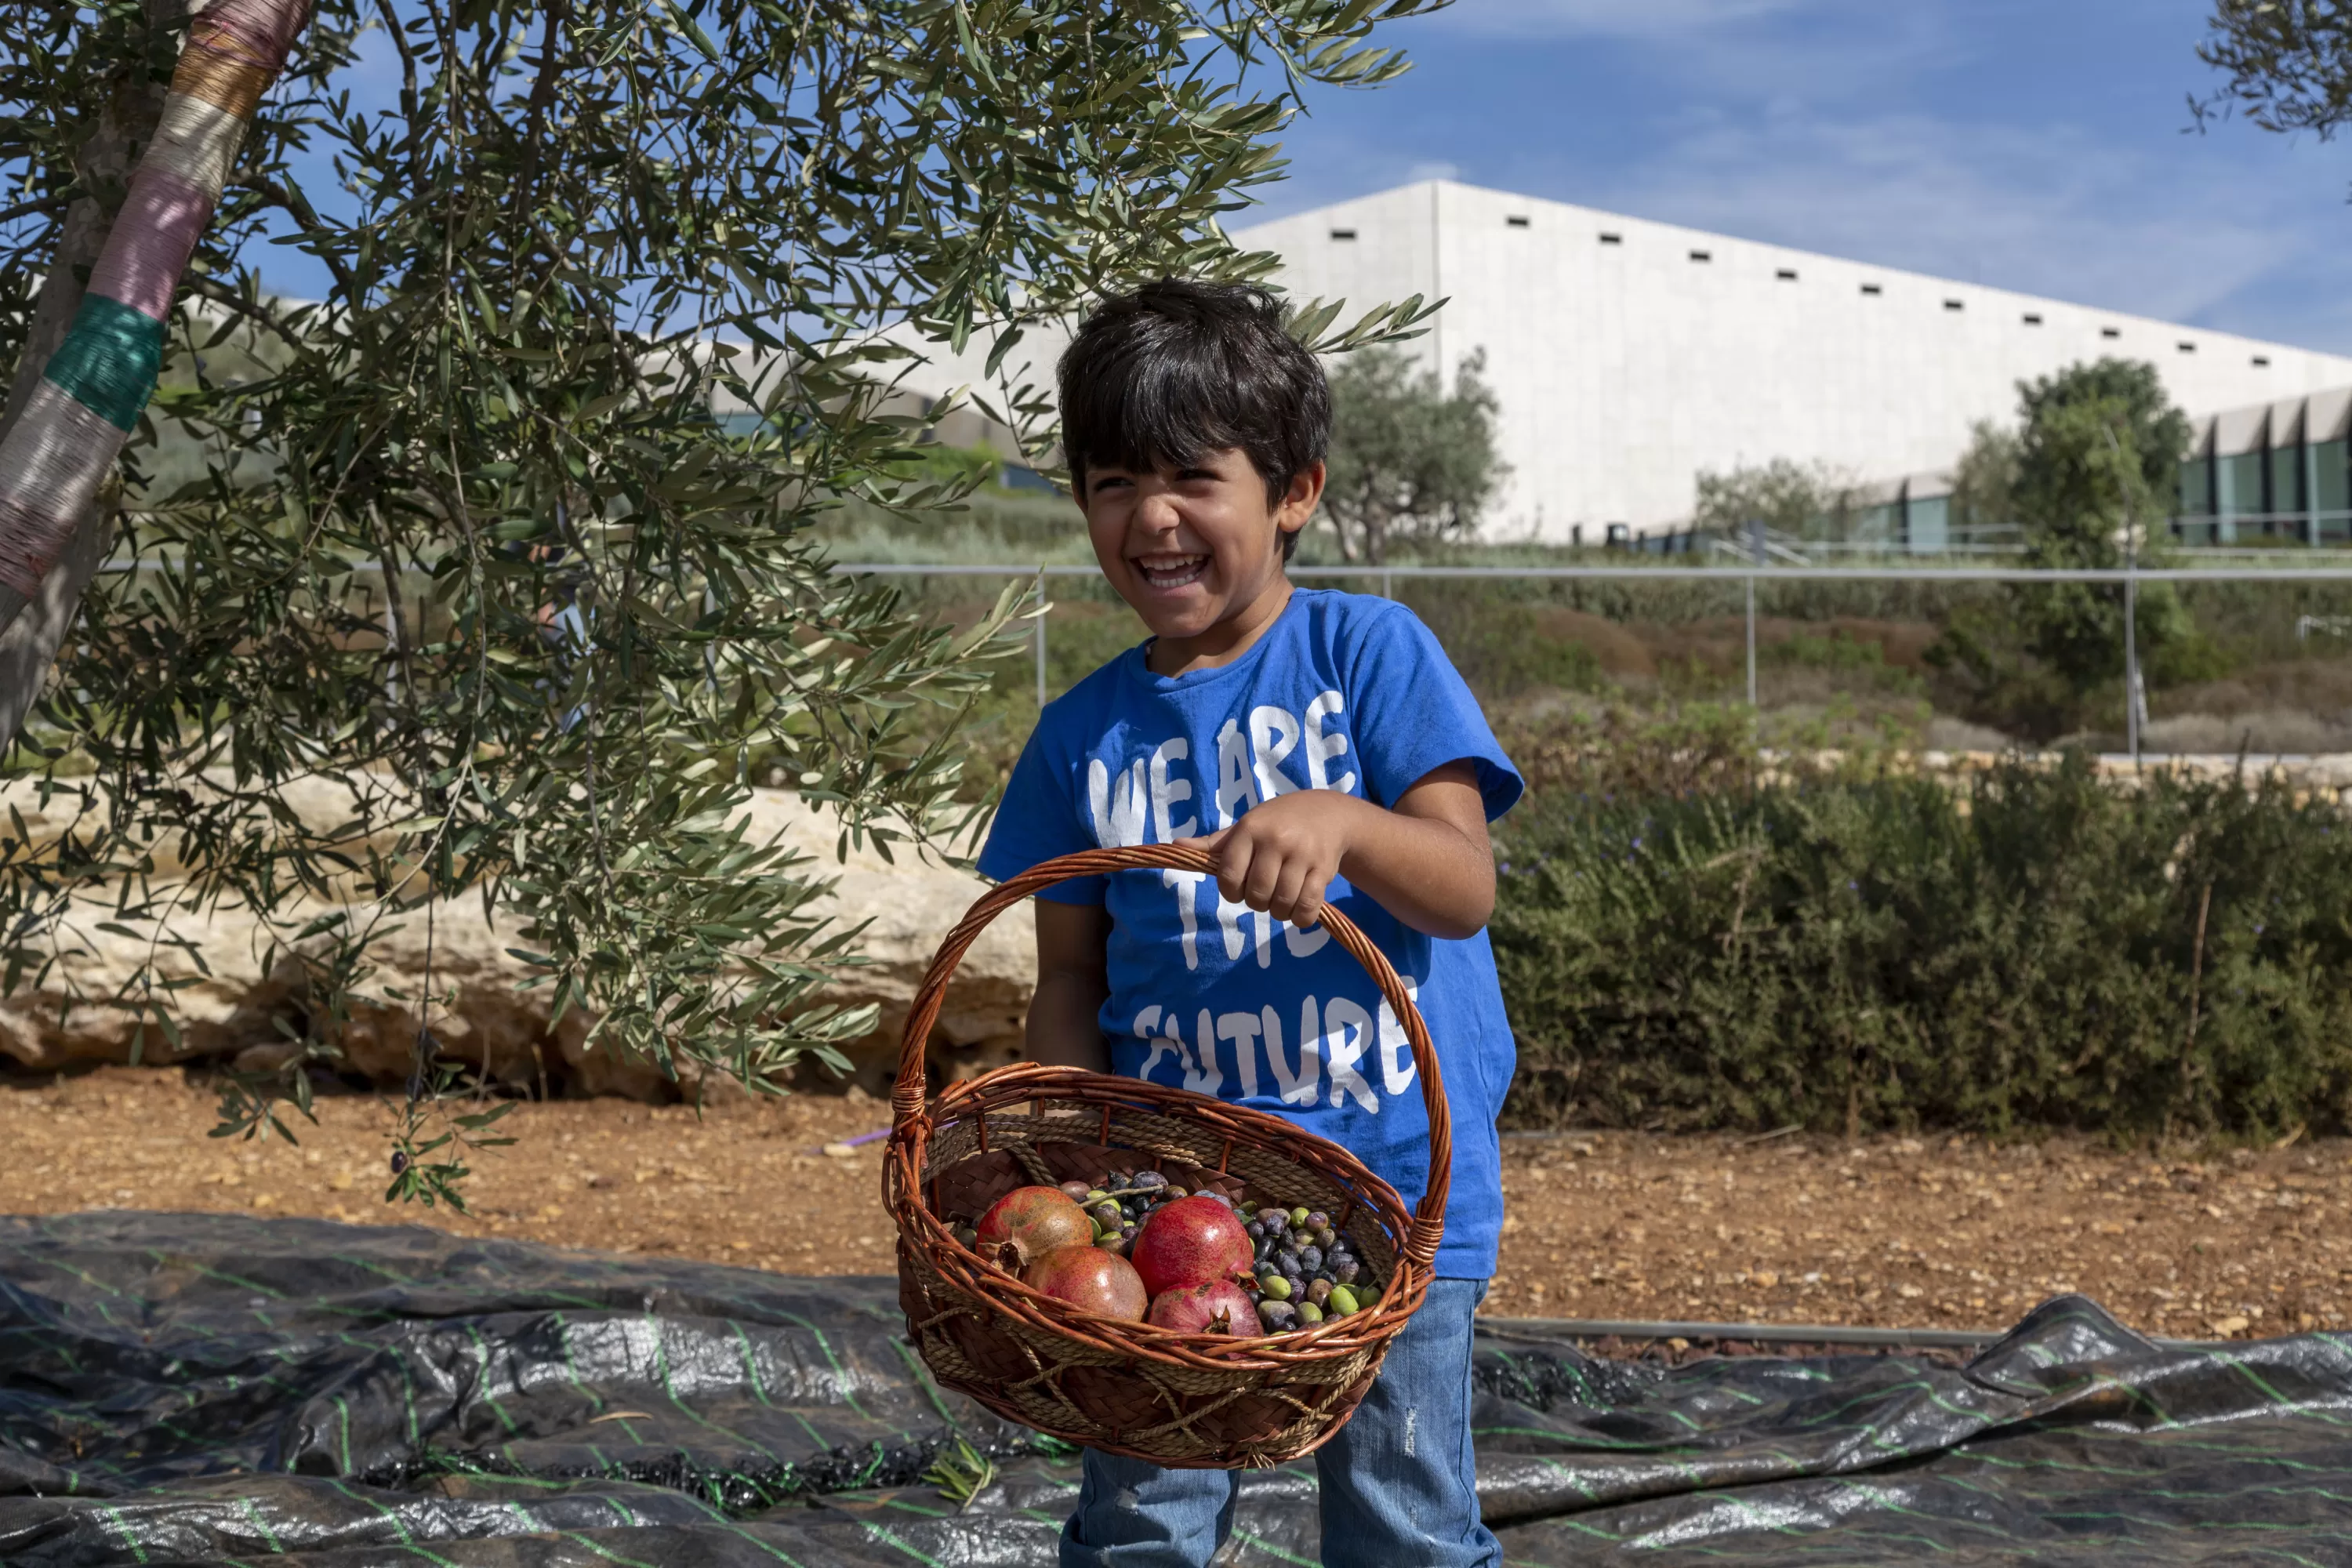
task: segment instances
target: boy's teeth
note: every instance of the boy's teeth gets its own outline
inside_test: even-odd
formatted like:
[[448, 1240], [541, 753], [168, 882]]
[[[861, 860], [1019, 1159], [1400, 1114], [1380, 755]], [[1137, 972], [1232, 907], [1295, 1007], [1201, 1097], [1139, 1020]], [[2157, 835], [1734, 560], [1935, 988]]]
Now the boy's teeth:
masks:
[[1180, 586], [1198, 576], [1205, 566], [1206, 556], [1190, 556], [1172, 561], [1139, 560], [1138, 563], [1150, 585], [1164, 588]]

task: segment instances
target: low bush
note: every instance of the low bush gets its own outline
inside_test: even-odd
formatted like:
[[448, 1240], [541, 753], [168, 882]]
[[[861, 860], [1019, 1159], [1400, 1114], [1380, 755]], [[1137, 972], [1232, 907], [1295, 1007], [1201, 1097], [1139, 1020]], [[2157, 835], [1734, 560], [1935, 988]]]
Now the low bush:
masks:
[[2352, 830], [2333, 803], [2299, 801], [2276, 784], [2104, 781], [2081, 759], [2053, 768], [2017, 761], [1963, 784], [1866, 768], [1775, 784], [1738, 766], [1719, 724], [1693, 739], [1633, 734], [1614, 765], [1591, 748], [1536, 755], [1547, 780], [1499, 834], [1500, 890], [1491, 932], [1521, 1052], [1507, 1117], [1516, 1124], [1700, 1129], [2084, 1129], [2128, 1137], [2198, 1132], [2245, 1137], [2352, 1126]]

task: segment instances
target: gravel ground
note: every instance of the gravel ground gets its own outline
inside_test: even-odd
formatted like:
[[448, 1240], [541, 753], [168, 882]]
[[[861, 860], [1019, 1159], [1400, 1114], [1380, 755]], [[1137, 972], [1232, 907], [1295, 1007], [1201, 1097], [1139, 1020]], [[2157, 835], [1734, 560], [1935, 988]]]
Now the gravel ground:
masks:
[[[1517, 1316], [2000, 1328], [2051, 1294], [2080, 1290], [2145, 1331], [2189, 1337], [2258, 1336], [2352, 1322], [2352, 1141], [2326, 1140], [2273, 1150], [2124, 1152], [2076, 1138], [2026, 1141], [1681, 1137], [1612, 1133], [1506, 1140], [1507, 1232], [1488, 1312]], [[879, 1147], [828, 1157], [820, 1146], [885, 1125], [887, 1106], [860, 1095], [718, 1105], [704, 1113], [605, 1100], [524, 1105], [500, 1125], [520, 1142], [482, 1154], [467, 1189], [472, 1213], [385, 1207], [388, 1111], [365, 1096], [320, 1099], [319, 1127], [294, 1122], [300, 1145], [209, 1139], [214, 1096], [180, 1073], [110, 1068], [64, 1080], [0, 1079], [0, 1213], [41, 1214], [103, 1207], [299, 1214], [368, 1224], [408, 1223], [570, 1246], [713, 1259], [805, 1274], [888, 1272], [890, 1226], [879, 1205]]]

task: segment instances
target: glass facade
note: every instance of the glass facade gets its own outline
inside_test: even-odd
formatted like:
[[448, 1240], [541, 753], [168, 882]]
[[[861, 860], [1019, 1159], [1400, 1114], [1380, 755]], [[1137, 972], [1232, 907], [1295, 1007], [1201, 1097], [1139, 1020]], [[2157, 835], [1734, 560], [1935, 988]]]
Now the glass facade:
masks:
[[1947, 496], [1912, 498], [1906, 504], [1905, 546], [1911, 553], [1941, 553], [1949, 544], [1950, 499]]
[[1853, 538], [1859, 541], [1893, 543], [1899, 539], [1901, 528], [1901, 502], [1892, 502], [1858, 508], [1854, 513]]
[[2242, 531], [2238, 520], [2250, 516], [2258, 518], [2267, 511], [2263, 492], [2266, 454], [2258, 451], [2224, 457], [2217, 464], [2216, 506], [2217, 542], [2233, 542], [2243, 532], [2260, 532], [2259, 526]]
[[2352, 470], [2347, 470], [2347, 441], [2339, 439], [2320, 443], [2309, 448], [2311, 457], [2312, 506], [2317, 516], [2318, 542], [2342, 543], [2352, 540]]
[[[2309, 441], [2305, 432], [2343, 430], [2352, 420], [2352, 387], [2307, 396], [2299, 407], [2276, 405], [2194, 420], [2196, 455], [2180, 462], [2169, 497], [2171, 539], [2187, 547], [2277, 543], [2352, 546], [2352, 437]], [[2002, 549], [2018, 531], [2011, 523], [1954, 530], [1947, 475], [1914, 475], [1895, 492], [1902, 498], [1888, 505], [1859, 508], [1847, 518], [1852, 542], [1922, 554]], [[2216, 444], [2252, 447], [2252, 450], [2214, 454]]]
[[2171, 532], [2183, 544], [2210, 545], [2271, 541], [2315, 545], [2352, 543], [2352, 453], [2344, 436], [2312, 441], [2311, 435], [2341, 430], [2352, 414], [2352, 388], [2304, 397], [2299, 407], [2278, 405], [2197, 419], [2197, 443], [2210, 455], [2217, 442], [2253, 447], [2253, 451], [2191, 458], [2180, 465]]
[[2180, 468], [2176, 516], [2181, 521], [2176, 523], [2176, 531], [2184, 543], [2210, 543], [2214, 531], [2210, 518], [2215, 510], [2213, 496], [2214, 463], [2210, 458], [2199, 457], [2184, 463]]
[[[2287, 513], [2302, 514], [2307, 508], [2305, 493], [2305, 448], [2298, 445], [2274, 448], [2269, 455], [2269, 480], [2266, 510], [2274, 515]], [[2296, 526], [2279, 530], [2300, 536], [2300, 515], [2294, 520]]]

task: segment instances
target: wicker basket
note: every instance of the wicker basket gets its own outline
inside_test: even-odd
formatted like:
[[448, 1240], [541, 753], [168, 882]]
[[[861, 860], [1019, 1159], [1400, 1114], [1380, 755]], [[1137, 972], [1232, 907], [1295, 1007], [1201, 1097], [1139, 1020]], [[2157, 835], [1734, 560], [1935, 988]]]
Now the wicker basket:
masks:
[[[914, 1002], [903, 1038], [884, 1174], [885, 1197], [897, 1223], [901, 1301], [914, 1342], [938, 1379], [1008, 1418], [1069, 1441], [1179, 1468], [1268, 1467], [1314, 1450], [1346, 1423], [1379, 1370], [1388, 1343], [1423, 1299], [1442, 1232], [1450, 1166], [1450, 1122], [1437, 1061], [1423, 1022], [1387, 959], [1349, 921], [1327, 909], [1321, 923], [1373, 976], [1406, 1032], [1428, 1113], [1431, 1182], [1414, 1211], [1349, 1152], [1276, 1116], [1133, 1079], [1019, 1063], [958, 1084], [927, 1103], [924, 1049], [957, 963], [991, 920], [1039, 889], [1065, 879], [1135, 868], [1212, 870], [1207, 853], [1183, 844], [1085, 851], [1048, 862], [988, 892], [946, 938]], [[1282, 1335], [1244, 1338], [1184, 1333], [1089, 1313], [1033, 1289], [955, 1241], [950, 1227], [1018, 1185], [1088, 1180], [1147, 1159], [1180, 1185], [1328, 1210], [1383, 1289], [1365, 1309]]]

